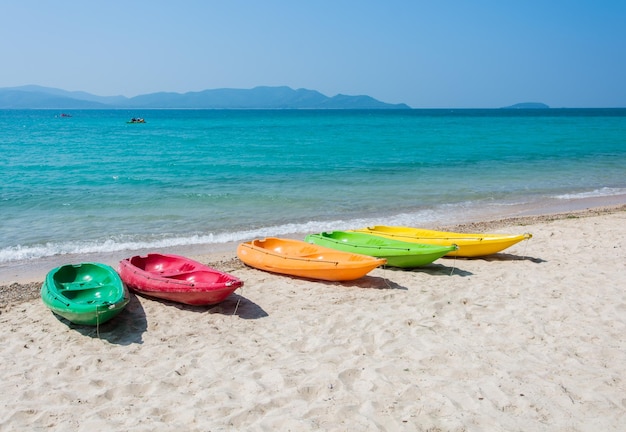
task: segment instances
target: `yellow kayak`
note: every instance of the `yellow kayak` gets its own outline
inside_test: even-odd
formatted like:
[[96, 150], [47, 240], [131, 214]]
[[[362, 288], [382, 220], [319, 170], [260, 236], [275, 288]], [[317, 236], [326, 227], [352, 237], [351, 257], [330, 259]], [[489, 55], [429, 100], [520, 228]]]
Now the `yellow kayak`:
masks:
[[459, 233], [398, 226], [376, 226], [355, 230], [355, 231], [408, 242], [442, 245], [458, 245], [458, 250], [449, 252], [446, 256], [471, 257], [485, 256], [497, 253], [523, 240], [531, 239], [532, 234], [526, 233], [520, 235]]

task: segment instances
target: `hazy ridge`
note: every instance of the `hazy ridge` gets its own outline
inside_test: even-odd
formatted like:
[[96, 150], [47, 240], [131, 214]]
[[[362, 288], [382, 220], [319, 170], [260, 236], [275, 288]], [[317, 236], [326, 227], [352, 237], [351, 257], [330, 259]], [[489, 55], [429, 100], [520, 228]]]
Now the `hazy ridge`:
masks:
[[407, 104], [391, 104], [380, 101], [366, 95], [352, 96], [340, 94], [330, 97], [314, 90], [292, 88], [285, 86], [274, 87], [262, 86], [249, 89], [239, 89], [225, 88], [183, 93], [165, 92], [150, 93], [129, 98], [122, 96], [99, 96], [80, 91], [70, 91], [33, 85], [8, 88], [0, 88], [0, 109], [121, 109], [128, 108], [159, 109], [411, 109]]

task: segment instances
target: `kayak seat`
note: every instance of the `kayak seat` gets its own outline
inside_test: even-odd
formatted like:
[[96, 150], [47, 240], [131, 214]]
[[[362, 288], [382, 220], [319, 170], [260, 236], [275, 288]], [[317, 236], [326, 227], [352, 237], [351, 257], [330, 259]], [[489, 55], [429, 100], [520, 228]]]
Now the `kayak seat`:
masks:
[[60, 292], [63, 296], [72, 301], [78, 303], [101, 303], [109, 298], [108, 291], [107, 287], [98, 287], [94, 288], [79, 290], [67, 290]]
[[78, 291], [87, 290], [95, 288], [98, 288], [102, 286], [102, 284], [96, 281], [91, 281], [87, 282], [77, 282], [67, 283], [63, 284], [63, 291]]

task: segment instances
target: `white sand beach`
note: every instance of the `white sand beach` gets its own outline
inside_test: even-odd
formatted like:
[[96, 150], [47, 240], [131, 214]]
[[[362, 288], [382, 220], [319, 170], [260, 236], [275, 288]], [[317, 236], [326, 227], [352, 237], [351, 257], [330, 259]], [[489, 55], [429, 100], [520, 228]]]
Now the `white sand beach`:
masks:
[[363, 279], [345, 283], [316, 282], [267, 273], [243, 266], [232, 252], [196, 257], [242, 279], [246, 285], [219, 306], [191, 307], [132, 295], [131, 303], [117, 318], [97, 328], [75, 326], [54, 316], [38, 298], [6, 303], [0, 311], [1, 378], [0, 427], [1, 431], [86, 431], [109, 430], [140, 431], [552, 431], [626, 431], [626, 207], [606, 212], [572, 214], [566, 217], [523, 218], [466, 226], [468, 230], [533, 234], [533, 238], [496, 255], [481, 259], [441, 259], [424, 268], [412, 270], [376, 269]]

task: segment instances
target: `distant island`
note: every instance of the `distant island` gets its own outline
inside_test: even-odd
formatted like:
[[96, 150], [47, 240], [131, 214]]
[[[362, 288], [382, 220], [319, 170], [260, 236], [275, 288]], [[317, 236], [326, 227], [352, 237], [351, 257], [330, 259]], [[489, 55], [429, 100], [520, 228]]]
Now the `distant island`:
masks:
[[535, 102], [527, 102], [523, 103], [519, 103], [509, 106], [501, 108], [503, 109], [547, 109], [550, 107], [549, 106], [543, 103]]
[[351, 96], [341, 94], [331, 97], [326, 96], [316, 90], [300, 89], [295, 90], [287, 86], [271, 87], [263, 86], [250, 89], [234, 89], [226, 88], [184, 93], [161, 92], [141, 95], [130, 98], [123, 96], [99, 96], [79, 91], [70, 91], [33, 85], [0, 89], [0, 109], [169, 109], [412, 109], [407, 104], [389, 104], [365, 95]]

